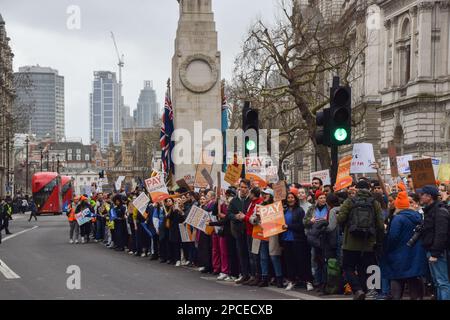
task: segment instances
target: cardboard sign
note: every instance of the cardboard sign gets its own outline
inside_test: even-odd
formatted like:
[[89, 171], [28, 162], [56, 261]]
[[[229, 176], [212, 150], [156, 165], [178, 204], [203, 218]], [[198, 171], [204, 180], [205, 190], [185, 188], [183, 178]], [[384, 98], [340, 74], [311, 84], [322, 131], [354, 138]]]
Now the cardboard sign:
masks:
[[283, 202], [279, 201], [272, 204], [265, 206], [260, 206], [258, 211], [260, 215], [261, 221], [261, 226], [263, 230], [263, 237], [267, 238], [287, 231], [282, 228], [285, 223], [284, 212], [282, 204]]
[[394, 141], [390, 141], [388, 145], [388, 153], [390, 168], [392, 177], [397, 177], [399, 176], [399, 172], [397, 162], [397, 151], [395, 146]]
[[323, 185], [331, 185], [330, 171], [328, 170], [321, 170], [323, 171], [312, 172], [310, 175], [310, 179], [311, 183], [314, 177], [315, 178], [316, 177], [321, 179], [323, 183]]
[[220, 195], [222, 200], [224, 200], [226, 199], [226, 195], [225, 194], [227, 190], [231, 187], [231, 183], [230, 185], [225, 179], [226, 174], [222, 172], [220, 172], [220, 183], [218, 183], [218, 188], [220, 191]]
[[352, 156], [347, 156], [342, 158], [339, 162], [337, 177], [336, 182], [334, 189], [335, 191], [339, 191], [352, 185], [353, 180], [351, 176], [350, 175], [350, 169], [352, 160]]
[[278, 166], [270, 166], [266, 168], [266, 181], [269, 183], [275, 183], [279, 182], [278, 170]]
[[214, 184], [213, 180], [210, 174], [210, 170], [209, 172], [205, 167], [201, 172], [202, 176], [204, 177], [208, 184], [210, 188], [213, 188]]
[[224, 180], [231, 185], [233, 185], [237, 184], [237, 183], [241, 177], [243, 165], [241, 164], [231, 164], [227, 166], [227, 169]]
[[185, 179], [181, 179], [177, 181], [176, 180], [176, 184], [181, 188], [183, 188], [187, 190], [187, 191], [192, 190], [188, 183], [187, 183]]
[[169, 193], [162, 175], [160, 174], [146, 180], [145, 181], [146, 188], [150, 195], [153, 202], [153, 203], [165, 200], [165, 199], [169, 198]]
[[425, 159], [427, 158], [430, 158], [432, 160], [432, 164], [434, 172], [435, 177], [438, 177], [440, 164], [441, 164], [441, 158], [437, 157], [434, 157], [425, 156], [421, 157]]
[[285, 181], [280, 181], [280, 182], [273, 184], [274, 198], [274, 202], [285, 200], [287, 196], [287, 190]]
[[206, 233], [207, 229], [206, 221], [210, 219], [210, 216], [208, 212], [196, 206], [192, 206], [192, 207], [187, 217], [185, 222], [193, 227], [198, 229]]
[[397, 156], [397, 165], [399, 174], [402, 175], [410, 174], [411, 173], [410, 169], [409, 162], [413, 160], [413, 156], [411, 155], [406, 155], [402, 156]]
[[194, 176], [190, 174], [186, 175], [184, 177], [185, 182], [190, 186], [193, 187], [194, 183], [195, 179], [194, 181]]
[[79, 225], [80, 226], [81, 226], [91, 221], [93, 215], [91, 211], [88, 208], [74, 215]]
[[450, 164], [440, 164], [439, 169], [438, 176], [438, 180], [442, 183], [446, 183], [446, 182], [450, 181]]
[[189, 242], [194, 242], [195, 238], [193, 237], [193, 233], [191, 227], [184, 223], [181, 224], [179, 224], [179, 228], [182, 242], [186, 243]]
[[373, 169], [372, 164], [375, 163], [374, 151], [373, 150], [373, 145], [368, 143], [360, 143], [358, 144], [354, 144], [351, 164], [350, 173], [356, 173], [356, 174], [360, 173], [364, 174], [369, 173], [376, 173], [377, 171]]
[[266, 175], [266, 169], [264, 159], [263, 157], [250, 157], [245, 159], [245, 175], [246, 179], [250, 180], [254, 185], [261, 188], [265, 188], [267, 186]]
[[145, 193], [142, 192], [133, 202], [134, 207], [135, 207], [143, 216], [145, 212], [149, 202], [150, 202], [150, 200]]
[[208, 188], [209, 184], [202, 173], [205, 169], [208, 174], [210, 174], [211, 171], [213, 166], [208, 164], [201, 164], [197, 165], [195, 177], [194, 182], [194, 187], [197, 188]]
[[433, 168], [432, 164], [432, 160], [430, 158], [426, 159], [415, 160], [409, 161], [414, 188], [418, 189], [423, 187], [427, 185], [435, 185], [435, 180]]

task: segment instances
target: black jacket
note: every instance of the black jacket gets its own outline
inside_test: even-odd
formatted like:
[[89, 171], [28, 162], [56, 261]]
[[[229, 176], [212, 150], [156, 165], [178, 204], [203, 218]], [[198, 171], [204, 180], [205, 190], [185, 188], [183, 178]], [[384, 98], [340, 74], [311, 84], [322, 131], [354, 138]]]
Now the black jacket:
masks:
[[[305, 218], [305, 213], [303, 209], [301, 207], [297, 207], [293, 209], [292, 214], [292, 222], [289, 224], [287, 224], [288, 228], [288, 230], [293, 232], [294, 237], [294, 241], [298, 241], [302, 242], [307, 243], [307, 238], [305, 232], [305, 228], [303, 222], [304, 216]], [[285, 208], [285, 213], [287, 210], [287, 208]]]
[[433, 257], [438, 257], [445, 252], [444, 251], [449, 249], [449, 235], [450, 227], [449, 223], [450, 219], [450, 215], [444, 204], [440, 202], [434, 202], [434, 203], [424, 208], [424, 222], [422, 234], [423, 245], [428, 252], [429, 250]]
[[249, 195], [243, 199], [238, 196], [231, 200], [228, 210], [227, 214], [230, 220], [231, 232], [234, 238], [238, 238], [244, 235], [246, 231], [245, 222], [236, 219], [236, 215], [240, 212], [246, 214], [248, 208], [251, 202]]
[[179, 224], [183, 223], [185, 219], [185, 218], [182, 212], [176, 209], [172, 209], [168, 215], [167, 218], [170, 222], [169, 235], [169, 241], [172, 242], [181, 242], [181, 237], [179, 229]]

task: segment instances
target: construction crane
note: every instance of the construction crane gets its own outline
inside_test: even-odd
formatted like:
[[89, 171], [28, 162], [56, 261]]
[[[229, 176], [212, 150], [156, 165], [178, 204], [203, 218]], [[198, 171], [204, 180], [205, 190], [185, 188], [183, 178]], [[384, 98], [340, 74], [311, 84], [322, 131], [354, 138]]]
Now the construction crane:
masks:
[[116, 41], [115, 37], [113, 32], [111, 30], [111, 35], [113, 40], [116, 52], [118, 58], [119, 74], [119, 84], [121, 88], [122, 86], [122, 69], [124, 66], [124, 54], [120, 55]]

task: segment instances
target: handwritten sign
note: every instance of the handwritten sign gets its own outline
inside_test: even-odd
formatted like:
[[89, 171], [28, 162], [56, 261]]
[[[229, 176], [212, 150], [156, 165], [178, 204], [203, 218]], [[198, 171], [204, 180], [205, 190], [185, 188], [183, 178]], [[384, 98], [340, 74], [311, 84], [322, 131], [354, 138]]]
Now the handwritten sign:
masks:
[[432, 164], [432, 160], [430, 158], [426, 159], [415, 160], [409, 161], [409, 165], [411, 170], [411, 174], [414, 186], [416, 189], [421, 188], [427, 185], [435, 185], [435, 180], [433, 168]]
[[272, 204], [265, 206], [260, 206], [258, 211], [260, 215], [261, 219], [261, 226], [263, 230], [263, 237], [266, 238], [285, 232], [282, 227], [285, 223], [284, 213], [282, 204], [281, 200]]
[[323, 183], [323, 185], [331, 185], [330, 172], [329, 170], [321, 170], [323, 171], [312, 172], [310, 175], [310, 181], [311, 181], [316, 177], [321, 179]]
[[149, 202], [151, 201], [143, 191], [133, 202], [134, 207], [135, 207], [143, 216], [145, 212]]
[[274, 202], [281, 201], [287, 198], [287, 190], [285, 181], [280, 181], [280, 182], [273, 184], [274, 198]]
[[160, 174], [146, 180], [145, 181], [146, 188], [150, 195], [153, 202], [153, 203], [161, 201], [166, 199], [169, 198], [169, 194], [162, 175]]
[[409, 163], [409, 161], [413, 160], [413, 155], [406, 155], [402, 156], [397, 156], [397, 165], [399, 173], [399, 174], [404, 175], [409, 174], [411, 173]]
[[388, 152], [390, 168], [391, 172], [391, 176], [394, 177], [394, 178], [399, 176], [399, 172], [397, 162], [397, 151], [395, 146], [394, 141], [390, 141], [388, 145]]
[[351, 164], [350, 173], [357, 173], [355, 174], [361, 173], [365, 174], [366, 173], [376, 173], [377, 171], [371, 167], [375, 160], [373, 148], [373, 145], [369, 143], [360, 143], [358, 144], [354, 144]]
[[234, 185], [237, 184], [237, 183], [241, 177], [242, 173], [242, 164], [231, 164], [227, 166], [227, 168], [225, 176], [225, 181], [229, 183], [230, 185]]
[[185, 222], [190, 225], [206, 233], [207, 231], [207, 227], [206, 223], [210, 218], [210, 216], [208, 212], [196, 206], [192, 206], [192, 207], [187, 217]]

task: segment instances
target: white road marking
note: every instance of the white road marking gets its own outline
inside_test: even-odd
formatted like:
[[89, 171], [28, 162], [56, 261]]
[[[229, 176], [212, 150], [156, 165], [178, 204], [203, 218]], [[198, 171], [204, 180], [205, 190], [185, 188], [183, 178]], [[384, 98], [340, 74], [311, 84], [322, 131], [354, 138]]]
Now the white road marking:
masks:
[[21, 277], [18, 275], [13, 271], [0, 259], [0, 271], [6, 278], [7, 279], [18, 279]]
[[27, 229], [24, 230], [13, 234], [6, 237], [2, 239], [2, 241], [6, 241], [15, 237], [19, 235], [35, 229], [39, 227], [38, 226], [34, 226], [34, 227]]

